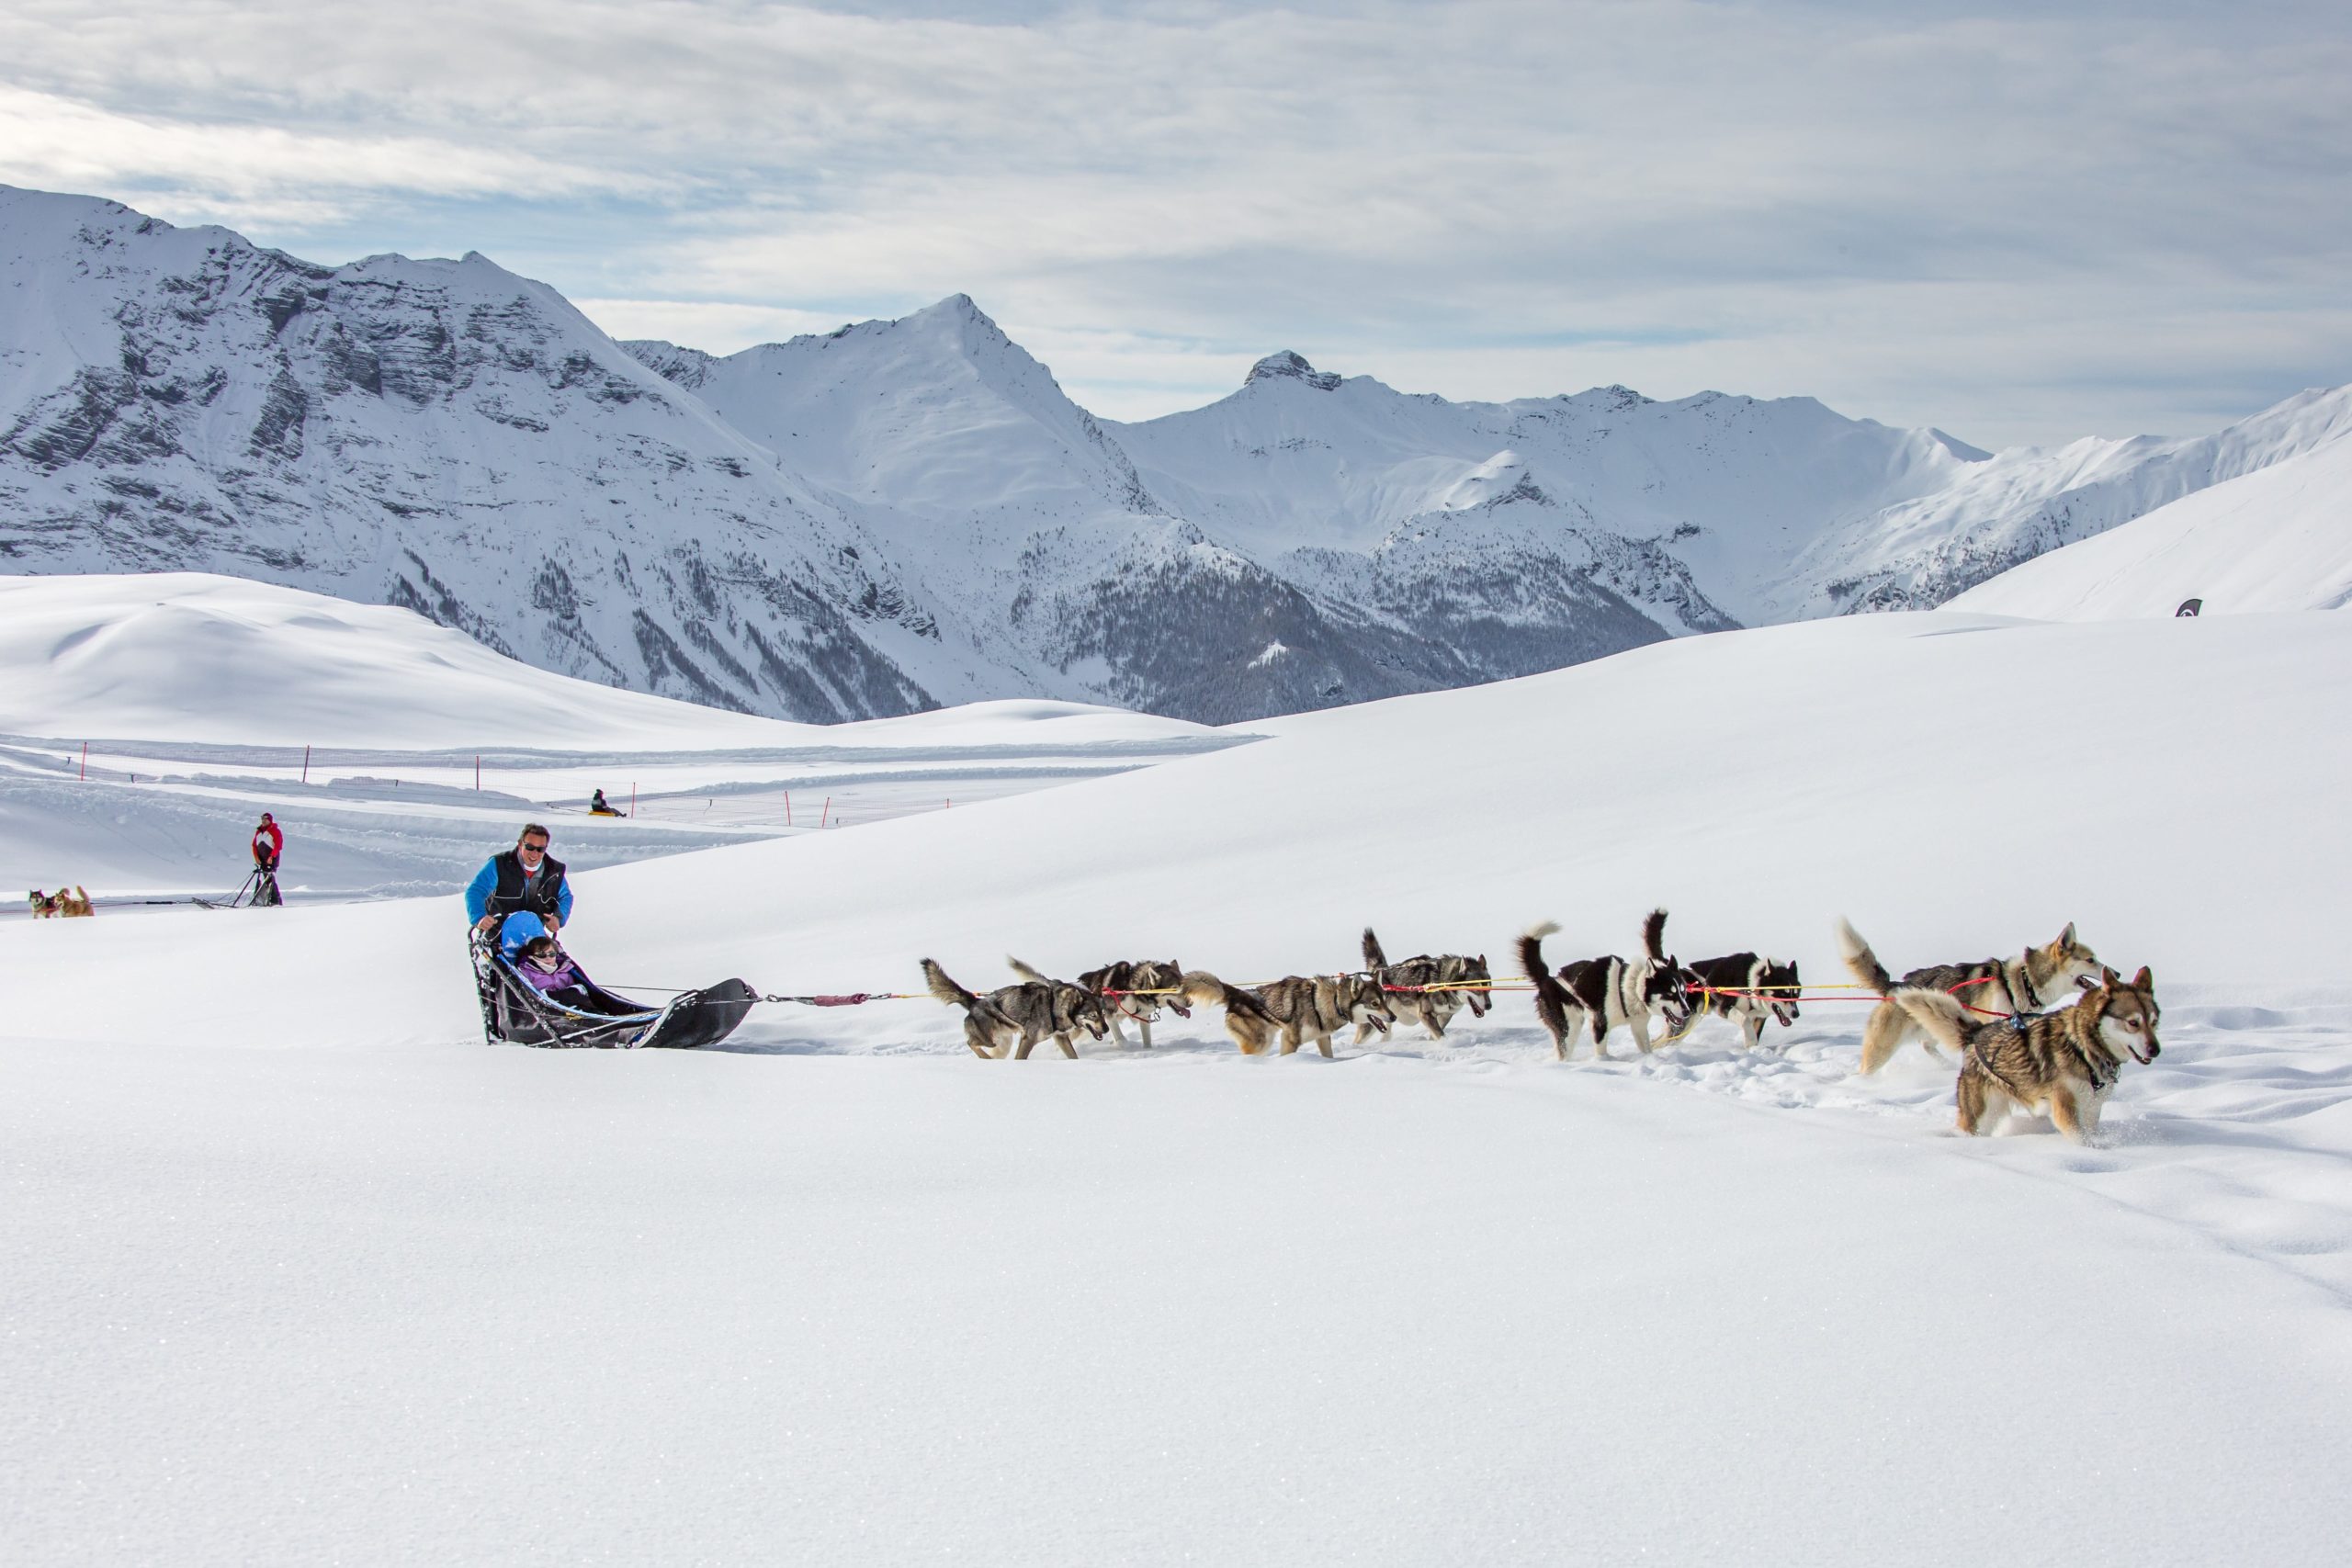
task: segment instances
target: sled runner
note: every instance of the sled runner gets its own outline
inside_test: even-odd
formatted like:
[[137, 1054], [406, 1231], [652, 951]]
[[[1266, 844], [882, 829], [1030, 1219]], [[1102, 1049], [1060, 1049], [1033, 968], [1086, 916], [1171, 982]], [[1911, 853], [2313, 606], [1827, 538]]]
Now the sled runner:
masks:
[[565, 1005], [529, 985], [499, 953], [494, 940], [475, 932], [469, 939], [469, 953], [476, 977], [486, 1043], [510, 1043], [546, 1047], [690, 1048], [717, 1043], [730, 1034], [759, 998], [742, 979], [731, 978], [699, 991], [685, 992], [659, 1008], [626, 998], [599, 987], [581, 971], [584, 1005]]

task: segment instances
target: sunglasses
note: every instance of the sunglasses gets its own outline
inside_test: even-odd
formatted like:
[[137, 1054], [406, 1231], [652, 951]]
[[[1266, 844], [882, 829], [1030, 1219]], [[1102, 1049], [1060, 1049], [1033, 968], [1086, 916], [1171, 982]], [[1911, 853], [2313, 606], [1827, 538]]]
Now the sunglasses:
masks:
[[529, 852], [541, 853], [545, 852], [548, 846], [546, 841], [535, 842], [525, 841], [517, 846], [520, 850]]

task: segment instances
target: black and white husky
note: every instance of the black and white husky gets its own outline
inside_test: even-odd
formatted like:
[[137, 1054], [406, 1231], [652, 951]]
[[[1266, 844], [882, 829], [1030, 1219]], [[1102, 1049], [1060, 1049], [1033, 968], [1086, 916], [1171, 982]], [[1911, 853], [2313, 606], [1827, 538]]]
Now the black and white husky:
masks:
[[1754, 1050], [1759, 1045], [1767, 1017], [1775, 1018], [1784, 1027], [1792, 1026], [1800, 1015], [1798, 993], [1801, 984], [1796, 962], [1782, 962], [1748, 952], [1696, 962], [1686, 970], [1688, 979], [1705, 988], [1697, 994], [1704, 1010], [1734, 1022], [1741, 1029], [1747, 1049]]
[[1629, 1029], [1640, 1052], [1653, 1050], [1649, 1033], [1652, 1018], [1663, 1018], [1669, 1031], [1681, 1029], [1691, 1010], [1685, 970], [1662, 950], [1667, 910], [1654, 909], [1644, 922], [1644, 957], [1631, 961], [1611, 955], [1571, 962], [1554, 974], [1546, 968], [1541, 947], [1542, 940], [1558, 931], [1556, 923], [1544, 922], [1523, 933], [1517, 943], [1522, 975], [1535, 987], [1537, 1018], [1552, 1037], [1557, 1060], [1570, 1060], [1569, 1037], [1589, 1028], [1597, 1057], [1607, 1058], [1606, 1035], [1621, 1024]]

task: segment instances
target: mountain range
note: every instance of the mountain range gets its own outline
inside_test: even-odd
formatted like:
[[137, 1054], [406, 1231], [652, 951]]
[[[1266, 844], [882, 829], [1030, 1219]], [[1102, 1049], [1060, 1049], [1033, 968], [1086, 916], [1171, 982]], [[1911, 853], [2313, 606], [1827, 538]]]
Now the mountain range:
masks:
[[615, 342], [559, 294], [480, 256], [314, 265], [214, 227], [176, 228], [103, 199], [0, 187], [0, 570], [23, 573], [204, 570], [413, 609], [529, 664], [607, 683], [771, 716], [830, 723], [1012, 694], [1103, 702], [1213, 724], [1530, 673], [1679, 634], [1872, 609], [1932, 606], [2021, 562], [2337, 439], [2352, 428], [2352, 388], [2305, 393], [2211, 435], [1984, 452], [1945, 434], [1843, 417], [1811, 399], [1647, 398], [1621, 386], [1503, 403], [1458, 402], [1321, 371], [1287, 351], [1260, 360], [1236, 392], [1205, 407], [1133, 424], [1091, 416], [968, 298], [720, 357], [662, 342]]

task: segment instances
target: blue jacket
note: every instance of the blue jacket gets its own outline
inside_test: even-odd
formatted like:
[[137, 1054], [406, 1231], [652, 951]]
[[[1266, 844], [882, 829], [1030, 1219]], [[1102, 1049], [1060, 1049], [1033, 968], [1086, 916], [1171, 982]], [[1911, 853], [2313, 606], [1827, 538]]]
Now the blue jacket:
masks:
[[543, 856], [542, 870], [527, 898], [522, 893], [524, 881], [518, 857], [512, 849], [489, 858], [464, 890], [469, 923], [479, 923], [485, 914], [495, 911], [503, 916], [526, 908], [545, 915], [548, 886], [554, 886], [553, 912], [558, 919], [569, 923], [574, 900], [561, 862]]

